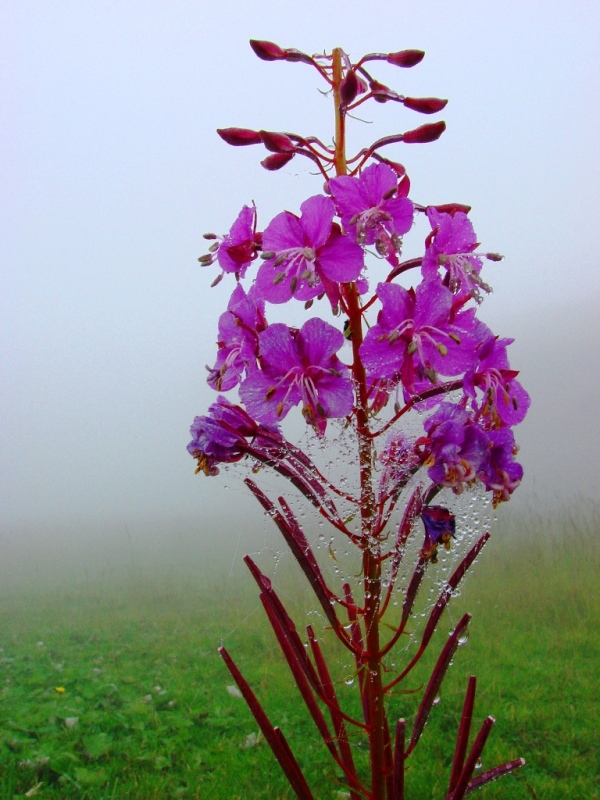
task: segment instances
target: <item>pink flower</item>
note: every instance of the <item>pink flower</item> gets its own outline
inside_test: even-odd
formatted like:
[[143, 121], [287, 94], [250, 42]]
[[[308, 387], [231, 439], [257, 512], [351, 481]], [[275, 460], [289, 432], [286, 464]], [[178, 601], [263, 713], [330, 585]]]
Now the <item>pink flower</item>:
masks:
[[308, 423], [314, 426], [320, 434], [325, 430], [327, 418], [347, 417], [353, 406], [353, 393], [349, 370], [335, 355], [344, 342], [344, 334], [319, 318], [311, 318], [299, 330], [291, 329], [281, 323], [271, 325], [259, 335], [260, 369], [253, 369], [240, 387], [240, 397], [251, 415], [263, 423], [279, 423], [293, 406], [302, 403], [302, 412]]
[[360, 353], [369, 377], [375, 380], [379, 379], [400, 381], [409, 392], [414, 392], [426, 385], [436, 384], [439, 375], [452, 376], [459, 375], [474, 364], [474, 344], [469, 333], [472, 317], [468, 311], [453, 317], [453, 300], [451, 292], [437, 281], [424, 281], [415, 289], [406, 289], [394, 283], [380, 283], [376, 290], [383, 305], [376, 323], [369, 331], [361, 347]]
[[456, 294], [468, 294], [481, 303], [481, 290], [490, 293], [491, 289], [480, 277], [482, 262], [480, 258], [473, 254], [478, 244], [472, 224], [465, 213], [458, 211], [452, 214], [440, 212], [435, 207], [429, 207], [426, 212], [432, 227], [422, 265], [422, 273], [425, 279], [436, 278], [440, 267], [446, 270], [442, 281]]
[[250, 263], [257, 257], [261, 239], [261, 235], [256, 232], [256, 207], [244, 206], [232, 226], [228, 234], [223, 237], [217, 252], [217, 259], [224, 272], [236, 274], [243, 278]]
[[378, 253], [394, 263], [395, 253], [400, 250], [401, 236], [409, 231], [412, 225], [414, 211], [412, 202], [406, 197], [398, 196], [397, 174], [386, 163], [371, 164], [359, 177], [341, 176], [329, 180], [329, 186], [345, 228], [356, 240], [361, 245], [375, 244]]
[[342, 235], [338, 227], [332, 223], [335, 211], [332, 199], [317, 195], [306, 200], [301, 206], [302, 216], [299, 218], [290, 212], [282, 212], [270, 222], [263, 234], [263, 251], [274, 254], [273, 258], [264, 262], [257, 273], [256, 286], [262, 297], [271, 303], [285, 303], [293, 297], [305, 301], [326, 293], [333, 307], [339, 301], [339, 283], [355, 281], [361, 272], [364, 262], [362, 249], [349, 237]]

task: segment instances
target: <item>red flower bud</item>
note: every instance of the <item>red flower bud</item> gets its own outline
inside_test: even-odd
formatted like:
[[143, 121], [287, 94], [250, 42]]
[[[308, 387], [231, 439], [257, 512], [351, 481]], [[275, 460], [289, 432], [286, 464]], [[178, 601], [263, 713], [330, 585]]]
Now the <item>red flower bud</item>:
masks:
[[445, 122], [441, 121], [436, 123], [426, 124], [407, 132], [402, 135], [402, 141], [406, 143], [427, 143], [437, 140], [442, 134], [446, 128]]
[[467, 205], [458, 203], [447, 203], [449, 204], [444, 204], [432, 206], [439, 212], [442, 213], [449, 213], [452, 215], [457, 212], [468, 214], [472, 207]]
[[285, 134], [272, 132], [261, 130], [259, 133], [261, 139], [267, 150], [268, 150], [274, 153], [288, 153], [294, 151], [294, 144], [290, 138]]
[[257, 144], [261, 143], [261, 138], [259, 132], [248, 129], [232, 127], [233, 128], [217, 129], [218, 135], [227, 143], [233, 146], [241, 146]]
[[294, 152], [288, 152], [286, 153], [275, 153], [269, 156], [259, 163], [265, 168], [270, 171], [275, 171], [280, 169], [286, 165], [294, 156]]
[[441, 110], [446, 106], [448, 101], [444, 99], [434, 98], [419, 98], [405, 97], [403, 103], [407, 107], [420, 113], [429, 114], [435, 113]]
[[348, 106], [355, 99], [359, 91], [359, 84], [357, 76], [353, 70], [349, 70], [340, 85], [340, 97], [343, 104]]
[[424, 51], [414, 49], [410, 49], [388, 54], [387, 58], [387, 62], [400, 67], [407, 68], [413, 67], [421, 61], [425, 55]]
[[398, 185], [398, 198], [407, 197], [410, 191], [410, 181], [409, 176], [405, 174], [403, 178], [400, 181]]
[[284, 50], [274, 43], [268, 41], [254, 40], [250, 40], [250, 45], [256, 55], [261, 59], [267, 61], [282, 60], [286, 58], [286, 54]]
[[373, 79], [370, 83], [370, 89], [372, 93], [374, 100], [380, 103], [384, 103], [390, 100], [390, 89], [385, 85]]

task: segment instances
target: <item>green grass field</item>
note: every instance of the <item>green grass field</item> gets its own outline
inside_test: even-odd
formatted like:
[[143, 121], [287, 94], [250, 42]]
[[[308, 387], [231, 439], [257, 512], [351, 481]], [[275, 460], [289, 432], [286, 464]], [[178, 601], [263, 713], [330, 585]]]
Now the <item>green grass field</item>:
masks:
[[[215, 651], [223, 640], [260, 696], [273, 721], [285, 731], [319, 800], [341, 800], [343, 789], [301, 701], [260, 609], [252, 582], [243, 572], [204, 568], [199, 575], [136, 571], [122, 577], [92, 576], [47, 586], [42, 577], [19, 588], [0, 588], [0, 798], [140, 798], [210, 798], [216, 800], [276, 800], [293, 797], [267, 746], [255, 737], [257, 728], [243, 701], [227, 691], [232, 681]], [[507, 532], [500, 525], [459, 597], [453, 599], [430, 653], [436, 656], [452, 624], [466, 609], [474, 614], [468, 645], [460, 647], [407, 775], [408, 800], [443, 799], [465, 684], [470, 673], [478, 676], [477, 722], [491, 713], [498, 720], [484, 753], [484, 769], [523, 755], [528, 766], [473, 795], [484, 800], [592, 800], [600, 797], [598, 731], [598, 685], [600, 658], [600, 536], [595, 514], [579, 512], [570, 517], [512, 522]], [[308, 597], [293, 580], [280, 577], [299, 626]], [[420, 697], [416, 694], [399, 696], [393, 713], [411, 718]], [[339, 692], [353, 704], [352, 687], [345, 687], [341, 664]], [[427, 677], [424, 668], [412, 685]], [[356, 741], [357, 757], [361, 758], [361, 741]]]

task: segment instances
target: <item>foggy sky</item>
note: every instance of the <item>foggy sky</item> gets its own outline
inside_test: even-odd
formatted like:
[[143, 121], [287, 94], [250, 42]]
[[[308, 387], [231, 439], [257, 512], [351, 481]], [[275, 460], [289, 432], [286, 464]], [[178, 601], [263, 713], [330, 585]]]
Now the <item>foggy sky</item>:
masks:
[[[2, 147], [1, 337], [2, 403], [0, 518], [4, 531], [90, 521], [121, 526], [137, 519], [193, 519], [212, 525], [232, 511], [231, 492], [218, 480], [198, 478], [186, 449], [189, 424], [215, 397], [205, 382], [205, 363], [213, 363], [217, 320], [233, 287], [229, 281], [209, 290], [214, 273], [198, 267], [205, 231], [226, 232], [243, 204], [256, 200], [262, 225], [284, 208], [295, 211], [306, 197], [321, 191], [321, 182], [299, 158], [275, 175], [261, 169], [259, 148], [229, 149], [213, 131], [230, 125], [331, 136], [332, 111], [314, 72], [301, 64], [266, 64], [252, 55], [247, 39], [261, 38], [313, 52], [341, 45], [352, 55], [417, 47], [428, 53], [420, 66], [408, 71], [381, 64], [375, 75], [405, 95], [449, 97], [443, 116], [449, 127], [439, 143], [393, 149], [388, 154], [406, 165], [417, 202], [467, 202], [482, 246], [506, 255], [504, 263], [485, 266], [495, 293], [482, 304], [481, 317], [500, 335], [518, 337], [508, 354], [534, 401], [528, 418], [516, 431], [527, 476], [514, 503], [547, 504], [578, 496], [597, 497], [595, 466], [599, 449], [600, 284], [597, 249], [599, 193], [598, 2], [521, 2], [316, 2], [298, 4], [218, 2], [36, 2], [21, 0], [0, 8]], [[350, 131], [351, 148], [426, 121], [392, 104], [366, 108]], [[245, 508], [241, 491], [235, 494], [234, 514]]]

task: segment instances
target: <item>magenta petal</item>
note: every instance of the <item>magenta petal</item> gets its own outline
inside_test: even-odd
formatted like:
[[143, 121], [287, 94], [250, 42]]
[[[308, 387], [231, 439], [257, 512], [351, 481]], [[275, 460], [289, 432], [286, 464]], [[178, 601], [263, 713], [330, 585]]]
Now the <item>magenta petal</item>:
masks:
[[308, 363], [315, 365], [325, 365], [343, 345], [345, 340], [342, 332], [318, 317], [314, 317], [306, 321], [298, 334], [298, 343], [303, 356]]
[[302, 227], [298, 218], [289, 212], [285, 211], [273, 218], [263, 233], [263, 249], [277, 252], [285, 249], [304, 246], [304, 233]]
[[329, 187], [335, 200], [338, 210], [341, 216], [350, 218], [355, 214], [361, 212], [370, 207], [370, 202], [366, 191], [359, 179], [348, 176], [340, 176], [329, 181]]
[[306, 242], [313, 250], [317, 250], [325, 244], [331, 232], [331, 225], [335, 211], [333, 201], [329, 198], [321, 195], [317, 195], [307, 199], [302, 203], [301, 208], [302, 216], [300, 222], [306, 238]]
[[407, 197], [402, 198], [393, 198], [386, 201], [383, 205], [383, 209], [392, 216], [393, 228], [393, 232], [399, 235], [403, 235], [411, 229], [413, 221], [414, 211], [413, 203]]
[[319, 402], [323, 408], [325, 417], [330, 418], [339, 418], [348, 416], [352, 411], [354, 403], [354, 398], [352, 385], [346, 369], [340, 376], [323, 377], [319, 382], [318, 391]]
[[365, 189], [366, 194], [368, 198], [368, 207], [380, 205], [386, 193], [397, 186], [397, 176], [393, 170], [386, 164], [380, 163], [371, 165], [362, 172], [360, 179]]
[[284, 374], [291, 369], [298, 366], [298, 357], [296, 344], [288, 327], [282, 323], [274, 323], [259, 335], [259, 351], [262, 358], [265, 371], [269, 372], [269, 368], [272, 364], [278, 374]]
[[240, 397], [250, 415], [259, 421], [268, 424], [278, 424], [301, 399], [299, 391], [295, 386], [289, 387], [285, 385], [276, 388], [274, 381], [262, 372], [255, 370], [249, 374], [245, 381], [241, 385], [239, 391]]
[[255, 284], [257, 290], [261, 297], [273, 304], [281, 304], [287, 302], [293, 297], [301, 301], [305, 301], [316, 297], [325, 289], [318, 280], [314, 286], [310, 286], [304, 281], [300, 281], [292, 295], [291, 283], [296, 274], [291, 271], [283, 280], [275, 282], [279, 275], [285, 271], [285, 265], [273, 267], [273, 261], [265, 261], [259, 269]]
[[334, 233], [326, 244], [318, 252], [318, 264], [324, 275], [331, 280], [341, 283], [351, 282], [357, 279], [364, 265], [364, 254], [362, 248], [346, 235]]

